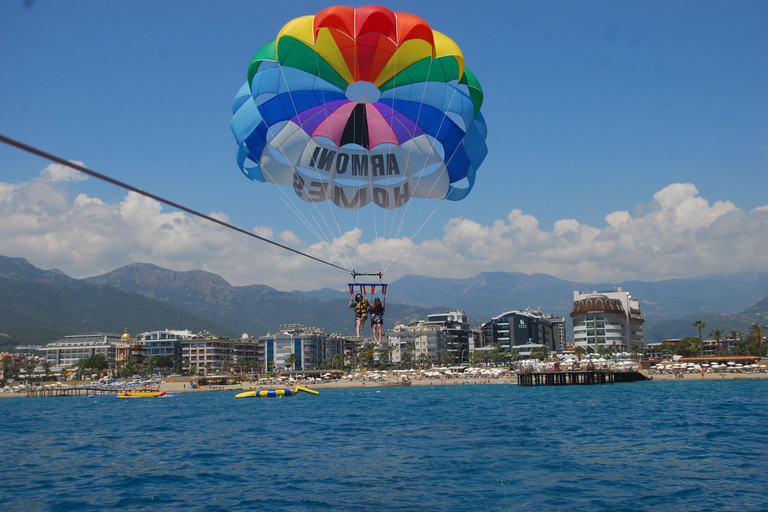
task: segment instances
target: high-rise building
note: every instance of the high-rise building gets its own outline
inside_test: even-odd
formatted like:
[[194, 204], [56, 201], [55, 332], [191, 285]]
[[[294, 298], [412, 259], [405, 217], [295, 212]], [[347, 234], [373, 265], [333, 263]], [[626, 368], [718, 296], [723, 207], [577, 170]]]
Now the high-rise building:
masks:
[[399, 325], [387, 331], [388, 344], [394, 347], [392, 354], [392, 363], [397, 364], [404, 362], [422, 363], [434, 363], [438, 361], [442, 364], [448, 362], [442, 360], [447, 354], [452, 360], [453, 356], [447, 350], [448, 333], [441, 325], [419, 322], [415, 324], [406, 326]]
[[456, 364], [466, 361], [470, 348], [469, 344], [470, 336], [469, 320], [465, 311], [451, 310], [444, 313], [428, 315], [428, 319], [425, 325], [432, 325], [442, 327], [445, 334], [445, 349]]
[[547, 353], [563, 349], [565, 338], [565, 318], [546, 315], [537, 310], [517, 310], [506, 312], [492, 319], [481, 326], [483, 345], [486, 349], [497, 345], [505, 352], [517, 352], [520, 356], [527, 357], [531, 355], [531, 351], [536, 348], [541, 348]]
[[263, 371], [291, 369], [289, 361], [291, 354], [295, 354], [295, 368], [305, 370], [317, 367], [324, 361], [332, 363], [336, 355], [345, 353], [345, 338], [326, 334], [320, 329], [295, 324], [283, 325], [278, 333], [268, 334], [259, 338], [259, 343], [263, 345]]
[[586, 293], [574, 290], [574, 298], [571, 315], [573, 326], [574, 348], [582, 347], [589, 353], [596, 353], [601, 348], [608, 348], [614, 351], [629, 352], [634, 345], [644, 346], [644, 336], [643, 329], [644, 319], [641, 312], [639, 300], [632, 298], [630, 294], [619, 287], [612, 291], [606, 291]]

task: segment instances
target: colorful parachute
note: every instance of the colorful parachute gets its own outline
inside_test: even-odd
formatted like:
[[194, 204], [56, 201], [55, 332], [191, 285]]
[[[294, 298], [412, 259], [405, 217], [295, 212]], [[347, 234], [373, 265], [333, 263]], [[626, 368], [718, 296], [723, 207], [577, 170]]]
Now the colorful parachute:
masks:
[[421, 18], [378, 6], [352, 7], [334, 6], [314, 15], [293, 19], [280, 30], [275, 40], [258, 49], [248, 68], [248, 79], [235, 98], [231, 127], [238, 144], [236, 161], [249, 179], [291, 187], [300, 199], [313, 203], [329, 200], [342, 209], [357, 209], [371, 203], [386, 209], [397, 209], [413, 198], [460, 200], [468, 194], [474, 184], [476, 171], [486, 156], [486, 125], [480, 112], [483, 96], [479, 82], [466, 66], [460, 49], [450, 38], [434, 30]]

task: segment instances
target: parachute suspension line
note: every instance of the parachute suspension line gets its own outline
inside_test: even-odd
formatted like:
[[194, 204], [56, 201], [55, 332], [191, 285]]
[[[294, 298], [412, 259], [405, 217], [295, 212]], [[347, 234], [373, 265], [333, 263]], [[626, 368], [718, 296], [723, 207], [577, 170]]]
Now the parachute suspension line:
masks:
[[[340, 257], [333, 248], [332, 239], [335, 236], [324, 215], [322, 215], [316, 202], [309, 201], [327, 229], [329, 234], [322, 237], [318, 237], [319, 240], [325, 242], [337, 258], [341, 264], [346, 266], [348, 271], [352, 267], [349, 262], [350, 258], [344, 247], [344, 258]], [[282, 66], [279, 66], [281, 79], [285, 87], [295, 111], [297, 111], [290, 85], [285, 78]], [[341, 235], [341, 229], [337, 218], [334, 211], [329, 204], [329, 210], [334, 221], [340, 238]], [[278, 186], [285, 198], [293, 204], [293, 212], [298, 216], [298, 212], [302, 210], [292, 202], [294, 201], [289, 199], [282, 187]], [[325, 233], [320, 222], [310, 213], [318, 231]], [[286, 161], [290, 163], [290, 160], [281, 148], [278, 148]], [[302, 128], [306, 143], [310, 138]], [[302, 189], [306, 194], [308, 192], [302, 183]], [[292, 169], [296, 172], [296, 167], [291, 165]], [[320, 172], [316, 170], [318, 177]], [[346, 257], [347, 263], [343, 262]]]
[[[411, 201], [408, 201], [401, 213], [397, 227], [393, 235], [393, 231], [397, 220], [393, 214], [392, 225], [388, 232], [388, 237], [395, 238], [395, 239], [400, 237], [411, 205]], [[394, 262], [394, 259], [398, 257], [402, 250], [393, 258], [390, 257], [396, 249], [394, 246], [390, 246], [386, 259], [388, 263], [387, 268]], [[421, 100], [419, 104], [419, 109], [416, 118], [416, 125], [417, 124], [421, 114], [427, 89], [426, 86], [422, 92]], [[414, 148], [412, 145], [408, 150], [408, 155], [406, 159], [406, 168], [407, 166]], [[422, 177], [423, 177], [423, 173], [419, 173], [414, 188], [418, 187]], [[430, 72], [434, 61], [430, 59], [429, 67], [427, 74], [428, 76]], [[417, 216], [423, 206], [423, 201], [422, 201], [415, 215]], [[429, 150], [431, 155], [434, 151], [434, 144], [431, 144]], [[437, 208], [434, 210], [427, 220], [433, 215]], [[430, 191], [434, 188], [436, 181]], [[419, 229], [423, 228], [424, 224]]]
[[[421, 225], [411, 238], [411, 242], [416, 237], [426, 224], [427, 221], [431, 219], [446, 199], [442, 199]], [[403, 227], [407, 210], [410, 206], [410, 200], [409, 203], [406, 207], [406, 212], [404, 213], [395, 236], [399, 237]], [[452, 103], [457, 93], [458, 88], [454, 86], [448, 105]], [[421, 202], [414, 216], [417, 217], [424, 206], [424, 202]], [[399, 257], [403, 250], [402, 248], [396, 256], [392, 259], [387, 268]], [[448, 162], [454, 155], [444, 155], [443, 161]], [[438, 131], [439, 132], [443, 125], [447, 116], [444, 116]], [[436, 180], [430, 189], [430, 193], [432, 192], [437, 184]], [[430, 148], [430, 153], [434, 151], [434, 144]], [[417, 185], [422, 176], [424, 175], [420, 175], [417, 179]], [[422, 97], [422, 106], [426, 87]], [[432, 65], [432, 62], [430, 62], [430, 69]], [[421, 108], [418, 113], [421, 114]]]
[[[325, 203], [332, 218], [335, 224], [339, 239], [341, 239], [343, 234], [340, 222], [335, 210], [332, 205], [332, 201], [327, 197], [326, 198]], [[350, 255], [348, 248], [346, 244], [341, 244], [345, 257], [350, 264], [350, 268], [355, 268], [352, 263], [353, 259]], [[315, 60], [315, 64], [319, 69], [321, 64], [322, 64], [319, 56], [316, 52], [314, 56]], [[327, 104], [326, 100], [325, 89], [321, 88], [320, 93], [323, 100], [323, 104]], [[318, 179], [322, 179], [318, 168], [315, 166], [315, 172]], [[308, 141], [311, 138], [304, 131], [305, 137]], [[318, 76], [317, 78], [325, 81], [323, 78]], [[288, 89], [289, 86], [286, 81], [286, 86]], [[291, 100], [293, 103], [293, 97], [291, 94]], [[281, 69], [281, 75], [282, 73], [282, 67]], [[294, 109], [296, 109], [294, 103]], [[326, 189], [326, 194], [328, 193]]]
[[[327, 245], [329, 249], [340, 263], [349, 271], [352, 267], [349, 261], [345, 261], [345, 258], [337, 252], [332, 243], [325, 238], [326, 237], [325, 233], [318, 232], [316, 227], [312, 225], [302, 212], [296, 208], [296, 206], [285, 197], [281, 197], [281, 199], [284, 203], [309, 230], [323, 243]], [[319, 222], [315, 219], [313, 213], [309, 212], [310, 215], [317, 226], [320, 227]]]
[[[410, 239], [412, 241], [417, 237], [419, 233], [422, 229], [437, 211], [444, 202], [442, 199], [427, 218], [421, 225], [418, 229]], [[382, 273], [387, 271], [390, 266], [398, 259], [405, 249], [406, 245], [404, 244], [401, 248], [399, 252], [389, 261], [385, 268], [382, 269]]]
[[347, 271], [347, 269], [340, 266], [260, 236], [231, 224], [220, 220], [159, 196], [142, 190], [138, 188], [66, 160], [60, 157], [25, 144], [0, 134], [0, 141], [6, 144], [26, 152], [65, 166], [95, 178], [159, 202], [171, 207], [237, 232], [286, 250], [313, 260], [341, 270]]
[[[282, 187], [276, 186], [282, 196], [281, 198], [298, 219], [311, 231], [320, 242], [324, 242], [333, 252], [339, 262], [348, 270], [351, 268], [348, 261], [345, 263], [344, 259], [339, 256], [332, 247], [330, 237], [332, 237], [331, 229], [327, 224], [322, 216], [319, 216], [325, 224], [329, 234], [326, 233], [321, 224], [315, 217], [310, 210], [308, 212], [311, 216], [315, 224], [311, 224], [299, 207], [293, 201]], [[261, 167], [261, 171], [274, 183], [275, 181], [267, 170]], [[286, 160], [288, 160], [286, 155], [280, 150]], [[315, 209], [317, 210], [316, 204]]]

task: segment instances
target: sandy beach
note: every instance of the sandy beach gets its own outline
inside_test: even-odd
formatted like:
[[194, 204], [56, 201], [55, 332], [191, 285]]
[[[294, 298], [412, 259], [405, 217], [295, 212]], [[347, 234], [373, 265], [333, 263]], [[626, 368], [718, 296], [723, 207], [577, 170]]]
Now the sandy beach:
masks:
[[[301, 382], [269, 385], [245, 382], [241, 384], [225, 386], [205, 386], [201, 389], [191, 389], [188, 380], [180, 381], [166, 381], [161, 384], [160, 390], [174, 393], [185, 392], [236, 391], [255, 389], [280, 389], [291, 388], [298, 385], [318, 390], [327, 389], [390, 387], [400, 385], [401, 377], [394, 375], [384, 380], [336, 380], [319, 383], [307, 383]], [[641, 370], [643, 374], [653, 378], [653, 380], [683, 382], [697, 380], [768, 379], [768, 373], [684, 373], [677, 376], [673, 374], [652, 374], [646, 370]], [[480, 384], [517, 384], [517, 376], [513, 374], [497, 378], [470, 379], [464, 378], [440, 379], [421, 378], [421, 380], [411, 379], [411, 386], [473, 385]]]
[[[298, 385], [316, 390], [354, 388], [374, 388], [403, 386], [402, 376], [391, 373], [375, 380], [368, 378], [330, 380], [323, 382], [311, 382], [299, 381], [288, 383], [263, 384], [247, 382], [230, 385], [220, 385], [204, 386], [200, 389], [191, 388], [189, 377], [178, 377], [161, 381], [159, 390], [169, 393], [190, 393], [230, 391], [235, 392], [252, 390], [281, 389], [292, 388]], [[684, 373], [676, 374], [669, 373], [661, 374], [654, 374], [647, 370], [640, 370], [643, 374], [657, 381], [664, 381], [685, 382], [699, 380], [714, 380], [719, 381], [749, 379], [768, 379], [768, 371], [742, 373], [732, 372], [717, 373], [713, 372]], [[466, 377], [444, 378], [410, 378], [410, 386], [434, 386], [492, 384], [496, 385], [509, 384], [517, 385], [517, 378], [515, 374], [509, 374], [496, 378], [470, 378]], [[12, 397], [25, 396], [26, 392], [0, 392], [0, 397]], [[84, 383], [67, 383], [71, 385], [89, 385]]]

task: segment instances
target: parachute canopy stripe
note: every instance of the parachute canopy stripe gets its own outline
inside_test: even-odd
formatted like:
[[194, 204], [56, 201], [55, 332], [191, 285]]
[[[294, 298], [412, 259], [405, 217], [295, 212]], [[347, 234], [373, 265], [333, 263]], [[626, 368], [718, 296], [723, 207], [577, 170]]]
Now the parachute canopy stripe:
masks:
[[[487, 154], [485, 123], [480, 112], [484, 93], [475, 75], [466, 67], [463, 52], [451, 38], [432, 29], [426, 21], [416, 15], [391, 11], [383, 7], [371, 5], [362, 7], [332, 6], [314, 15], [299, 17], [285, 24], [273, 40], [258, 49], [248, 65], [247, 80], [235, 96], [231, 128], [238, 144], [236, 160], [244, 174], [255, 181], [267, 181], [291, 187], [299, 198], [311, 202], [330, 200], [346, 210], [372, 203], [385, 208], [403, 207], [411, 197], [457, 200], [466, 196], [475, 182], [475, 174]], [[357, 179], [368, 183], [357, 187], [349, 185]]]

